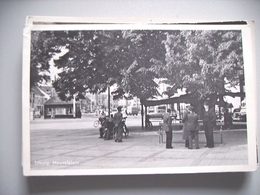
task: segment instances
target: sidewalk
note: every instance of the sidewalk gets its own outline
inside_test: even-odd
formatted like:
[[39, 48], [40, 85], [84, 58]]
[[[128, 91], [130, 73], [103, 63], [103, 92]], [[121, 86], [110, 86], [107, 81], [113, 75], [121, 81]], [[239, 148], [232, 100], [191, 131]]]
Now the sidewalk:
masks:
[[184, 146], [181, 132], [175, 132], [173, 135], [173, 149], [165, 149], [165, 143], [159, 145], [158, 135], [156, 131], [132, 131], [128, 137], [123, 139], [123, 143], [117, 143], [112, 140], [107, 140], [99, 139], [97, 129], [87, 131], [83, 129], [63, 131], [62, 129], [49, 131], [39, 130], [31, 132], [31, 163], [32, 169], [81, 169], [104, 168], [125, 168], [162, 167], [195, 166], [218, 165], [242, 165], [247, 163], [247, 147], [246, 130], [228, 131], [223, 132], [224, 143], [220, 144], [219, 134], [215, 134], [215, 148], [210, 149], [204, 147], [205, 143], [204, 135], [200, 132], [200, 149], [187, 150]]

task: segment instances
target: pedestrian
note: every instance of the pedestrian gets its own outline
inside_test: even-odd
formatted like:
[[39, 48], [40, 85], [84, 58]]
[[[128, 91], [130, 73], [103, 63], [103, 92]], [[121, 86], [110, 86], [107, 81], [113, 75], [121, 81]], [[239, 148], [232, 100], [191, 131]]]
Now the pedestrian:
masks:
[[163, 129], [166, 133], [166, 149], [170, 149], [174, 148], [172, 146], [172, 119], [170, 113], [171, 115], [171, 109], [167, 109], [167, 111], [163, 116]]
[[99, 138], [103, 138], [105, 125], [106, 115], [103, 109], [102, 112], [101, 112], [99, 117], [99, 121], [101, 125], [99, 129], [100, 136], [99, 137]]
[[233, 124], [232, 114], [230, 113], [228, 108], [225, 108], [224, 113], [224, 129], [231, 129]]
[[103, 134], [104, 140], [109, 140], [113, 138], [113, 130], [114, 126], [113, 119], [113, 115], [110, 116], [112, 117], [106, 116], [106, 118], [104, 122], [104, 132]]
[[215, 107], [213, 106], [210, 107], [209, 103], [205, 102], [204, 105], [204, 109], [203, 124], [203, 128], [205, 132], [206, 142], [206, 146], [204, 147], [213, 148], [214, 146], [214, 136], [213, 131], [216, 125], [216, 118]]
[[114, 133], [113, 129], [114, 131], [114, 129], [113, 114], [111, 114], [108, 120], [108, 127], [109, 135], [109, 139], [113, 139]]
[[195, 141], [195, 145], [196, 149], [199, 149], [199, 139], [198, 135], [199, 129], [198, 116], [195, 112], [195, 108], [193, 106], [189, 106], [187, 110], [187, 111], [184, 116], [183, 121], [185, 128], [184, 130], [185, 134], [185, 145], [186, 145], [188, 141], [188, 147], [189, 149], [193, 149], [193, 140]]
[[114, 114], [113, 120], [115, 127], [115, 142], [122, 142], [123, 134], [123, 129], [122, 124], [123, 116], [121, 112], [122, 108], [123, 107], [118, 106], [120, 107], [117, 108], [118, 112]]
[[188, 132], [186, 126], [187, 126], [187, 122], [186, 118], [187, 120], [187, 115], [191, 112], [190, 110], [190, 106], [188, 106], [190, 105], [186, 106], [184, 113], [183, 120], [182, 118], [183, 128], [183, 138], [185, 141], [185, 147], [187, 147], [188, 149], [189, 145], [189, 137]]
[[51, 118], [54, 119], [55, 117], [55, 109], [53, 107], [51, 110]]

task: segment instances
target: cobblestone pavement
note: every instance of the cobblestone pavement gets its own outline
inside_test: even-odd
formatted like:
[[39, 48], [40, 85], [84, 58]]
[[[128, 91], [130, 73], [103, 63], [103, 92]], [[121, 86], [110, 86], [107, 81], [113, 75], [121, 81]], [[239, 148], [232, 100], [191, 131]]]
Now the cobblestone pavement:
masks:
[[88, 130], [80, 128], [78, 130], [76, 125], [75, 129], [65, 128], [59, 128], [50, 130], [37, 128], [35, 130], [31, 129], [31, 168], [37, 170], [46, 169], [50, 170], [55, 169], [83, 169], [106, 168], [136, 168], [159, 167], [197, 166], [232, 165], [243, 165], [247, 164], [247, 141], [246, 130], [242, 129], [223, 132], [223, 144], [220, 143], [220, 137], [218, 133], [215, 133], [215, 148], [210, 149], [204, 147], [205, 143], [205, 137], [202, 131], [200, 134], [200, 149], [196, 149], [190, 150], [184, 147], [181, 131], [173, 133], [173, 149], [165, 149], [165, 143], [161, 144], [159, 143], [157, 131], [143, 131], [133, 127], [129, 137], [123, 139], [123, 143], [117, 143], [112, 140], [105, 140], [98, 138], [98, 129], [93, 128]]

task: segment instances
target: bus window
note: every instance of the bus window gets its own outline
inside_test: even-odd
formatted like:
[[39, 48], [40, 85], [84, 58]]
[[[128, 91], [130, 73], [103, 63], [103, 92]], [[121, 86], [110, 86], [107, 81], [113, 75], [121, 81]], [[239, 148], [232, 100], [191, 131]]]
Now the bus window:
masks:
[[165, 113], [166, 111], [166, 106], [158, 106], [157, 109], [157, 113]]

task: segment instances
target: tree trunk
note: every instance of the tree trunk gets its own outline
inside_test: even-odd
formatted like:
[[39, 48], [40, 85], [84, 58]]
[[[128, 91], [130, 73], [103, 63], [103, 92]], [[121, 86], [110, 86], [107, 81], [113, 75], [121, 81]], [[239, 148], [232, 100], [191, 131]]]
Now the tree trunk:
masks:
[[144, 127], [144, 116], [143, 103], [141, 101], [141, 118], [142, 130]]
[[[145, 106], [145, 120], [144, 120], [145, 122], [147, 117], [147, 106]], [[147, 126], [146, 122], [145, 123], [145, 128], [147, 128]]]
[[179, 115], [179, 119], [182, 119], [180, 105], [179, 101], [177, 104], [177, 108]]
[[108, 115], [110, 118], [110, 86], [108, 86]]

